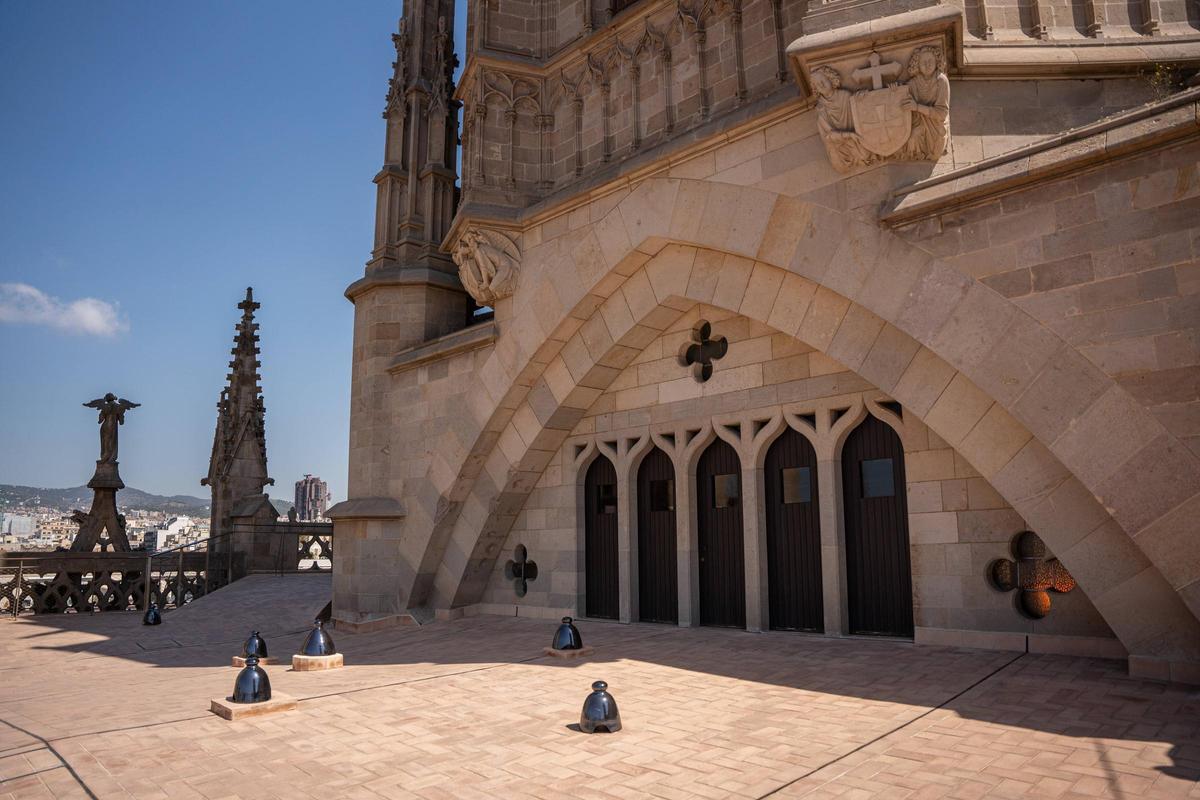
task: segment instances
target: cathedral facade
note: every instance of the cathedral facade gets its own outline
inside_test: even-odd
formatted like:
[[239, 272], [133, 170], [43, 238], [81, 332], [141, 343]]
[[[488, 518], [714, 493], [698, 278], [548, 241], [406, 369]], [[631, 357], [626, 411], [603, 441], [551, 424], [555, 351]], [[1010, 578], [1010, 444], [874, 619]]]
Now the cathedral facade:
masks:
[[454, 85], [453, 0], [415, 0], [404, 7], [386, 104], [374, 247], [364, 273], [345, 290], [355, 309], [348, 499], [326, 512], [335, 522], [334, 621], [351, 630], [488, 613], [893, 637], [924, 643], [1124, 658], [1132, 675], [1200, 683], [1200, 85], [1200, 11], [1192, 0], [971, 0], [943, 5], [919, 0], [487, 0], [470, 3], [464, 69]]

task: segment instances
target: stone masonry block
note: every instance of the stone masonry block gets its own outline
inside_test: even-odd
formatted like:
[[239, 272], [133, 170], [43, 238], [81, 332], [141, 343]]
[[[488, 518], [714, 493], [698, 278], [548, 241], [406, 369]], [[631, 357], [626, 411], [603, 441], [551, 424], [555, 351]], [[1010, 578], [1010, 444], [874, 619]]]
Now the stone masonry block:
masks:
[[884, 325], [884, 321], [860, 305], [854, 304], [849, 307], [827, 349], [827, 354], [844, 364], [851, 370], [858, 371]]
[[817, 288], [815, 283], [792, 273], [787, 273], [782, 282], [777, 296], [767, 319], [769, 325], [785, 334], [795, 335], [812, 300]]
[[950, 382], [924, 418], [927, 425], [952, 446], [957, 446], [980, 420], [993, 403], [991, 398], [959, 372]]
[[984, 477], [991, 477], [1012, 459], [1033, 436], [997, 403], [991, 406], [982, 418], [960, 443], [959, 450]]
[[712, 304], [720, 308], [736, 311], [741, 307], [754, 266], [754, 262], [750, 259], [732, 255], [725, 255], [714, 293]]
[[850, 305], [850, 301], [837, 293], [820, 286], [815, 293], [812, 301], [798, 330], [797, 336], [807, 344], [823, 352], [827, 350]]
[[775, 203], [761, 244], [756, 255], [758, 259], [777, 266], [785, 267], [790, 264], [798, 246], [802, 246], [803, 237], [810, 224], [812, 216], [812, 205], [799, 199], [780, 195]]
[[755, 320], [767, 320], [778, 296], [785, 272], [778, 268], [762, 262], [755, 262], [739, 311], [742, 315]]
[[693, 262], [696, 256], [696, 249], [672, 244], [666, 247], [646, 265], [646, 272], [658, 302], [661, 303], [672, 297], [685, 297]]

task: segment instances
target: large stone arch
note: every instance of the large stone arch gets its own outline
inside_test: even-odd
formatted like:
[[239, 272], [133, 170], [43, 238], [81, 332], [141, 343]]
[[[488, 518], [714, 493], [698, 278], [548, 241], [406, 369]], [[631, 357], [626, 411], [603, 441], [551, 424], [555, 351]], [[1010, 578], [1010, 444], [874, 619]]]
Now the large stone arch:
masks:
[[[412, 601], [452, 607], [474, 602], [524, 497], [575, 423], [624, 365], [684, 311], [699, 302], [715, 305], [770, 325], [831, 356], [892, 395], [964, 455], [1031, 524], [1038, 527], [1133, 655], [1196, 660], [1200, 643], [1197, 622], [1180, 597], [1200, 569], [1183, 529], [1200, 464], [1137, 403], [1069, 346], [1004, 298], [873, 223], [819, 204], [755, 189], [704, 181], [648, 179], [629, 191], [595, 201], [581, 226], [546, 242], [527, 233], [521, 292], [498, 311], [503, 335], [481, 372], [484, 391], [472, 395], [473, 415], [439, 446], [426, 491], [440, 500], [421, 567], [428, 580]], [[1097, 440], [1105, 445], [1107, 458], [1096, 458]], [[1086, 392], [1063, 391], [1077, 382]]]

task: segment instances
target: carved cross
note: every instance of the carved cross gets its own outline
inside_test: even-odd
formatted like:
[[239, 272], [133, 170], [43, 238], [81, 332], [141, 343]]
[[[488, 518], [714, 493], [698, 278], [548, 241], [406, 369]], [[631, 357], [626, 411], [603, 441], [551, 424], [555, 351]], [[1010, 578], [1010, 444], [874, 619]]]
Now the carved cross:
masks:
[[684, 350], [681, 354], [681, 361], [684, 366], [692, 366], [695, 379], [699, 382], [705, 382], [711, 377], [713, 366], [712, 362], [723, 357], [726, 353], [728, 348], [727, 340], [724, 336], [711, 337], [711, 324], [702, 320], [693, 328], [692, 335], [693, 342], [685, 346]]
[[1018, 611], [1030, 619], [1042, 619], [1049, 613], [1051, 606], [1049, 592], [1066, 593], [1075, 588], [1075, 580], [1056, 558], [1046, 559], [1046, 548], [1041, 539], [1033, 531], [1024, 531], [1013, 537], [1012, 550], [1015, 561], [996, 559], [987, 566], [987, 576], [990, 584], [999, 591], [1017, 591], [1016, 604]]
[[526, 547], [519, 544], [514, 551], [514, 558], [507, 561], [505, 568], [506, 578], [513, 581], [514, 589], [517, 597], [523, 597], [527, 594], [528, 582], [537, 579], [538, 571], [536, 562], [529, 560]]
[[870, 79], [873, 89], [883, 89], [883, 78], [895, 78], [900, 74], [901, 65], [896, 62], [881, 63], [881, 57], [878, 52], [873, 51], [869, 57], [870, 66], [853, 70], [852, 77], [860, 83]]

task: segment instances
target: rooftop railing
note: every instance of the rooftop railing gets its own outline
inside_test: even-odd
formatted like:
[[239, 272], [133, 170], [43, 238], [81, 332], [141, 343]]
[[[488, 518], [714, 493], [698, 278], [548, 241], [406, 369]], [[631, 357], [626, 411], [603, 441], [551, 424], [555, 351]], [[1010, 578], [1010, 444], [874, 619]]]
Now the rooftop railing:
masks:
[[[245, 575], [260, 572], [282, 574], [332, 571], [332, 523], [288, 523], [235, 525], [232, 530], [216, 536], [152, 552], [131, 551], [82, 553], [63, 550], [44, 553], [0, 551], [0, 613], [6, 615], [147, 610], [153, 602], [162, 610], [178, 608]], [[265, 539], [268, 558], [255, 556]]]

